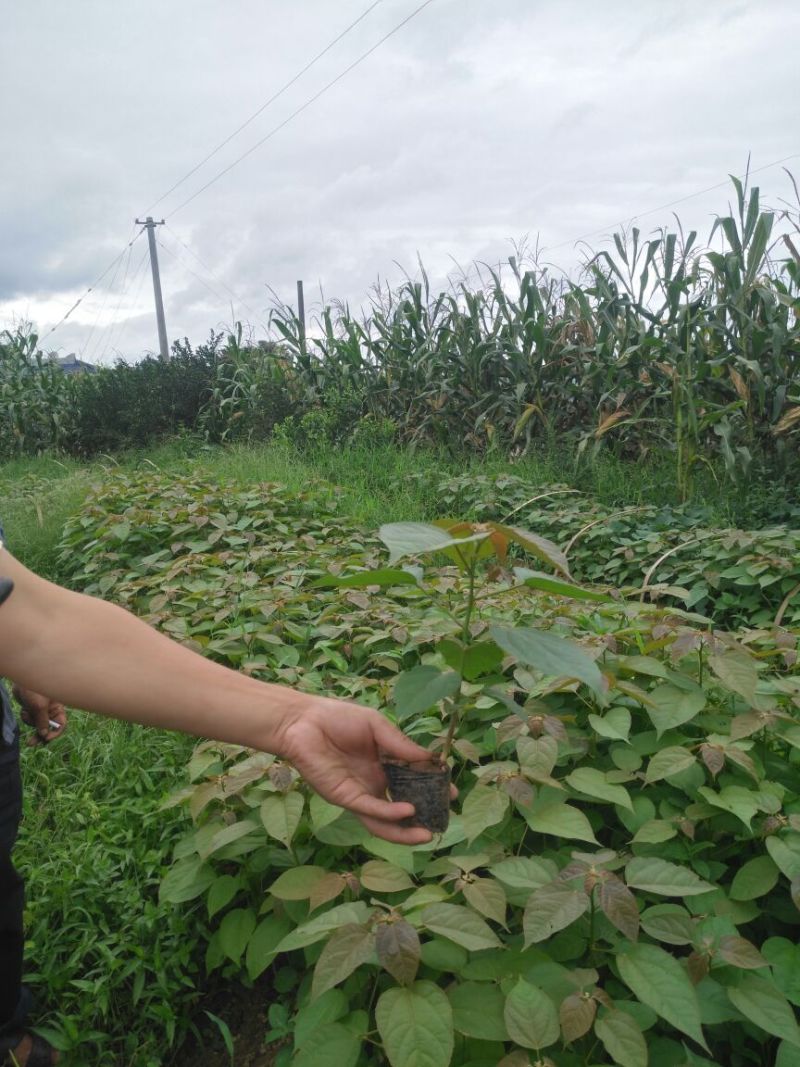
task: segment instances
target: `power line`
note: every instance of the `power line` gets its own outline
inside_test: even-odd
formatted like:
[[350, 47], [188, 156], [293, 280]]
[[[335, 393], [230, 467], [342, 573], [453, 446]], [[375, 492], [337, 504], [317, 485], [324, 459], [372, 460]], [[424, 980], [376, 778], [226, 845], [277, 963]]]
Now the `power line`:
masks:
[[193, 270], [177, 252], [164, 243], [163, 236], [157, 239], [158, 245], [174, 259], [191, 275], [211, 293], [215, 298], [223, 303], [228, 303], [228, 298], [217, 290]]
[[165, 226], [172, 236], [203, 268], [214, 281], [221, 286], [241, 305], [255, 317], [259, 314], [254, 310], [231, 289], [223, 279], [219, 278], [203, 259], [187, 244], [180, 237], [165, 221]]
[[[132, 306], [135, 310], [147, 273], [147, 263], [149, 256], [149, 250], [146, 248], [134, 273], [131, 284], [132, 294]], [[129, 325], [132, 316], [128, 316], [120, 325], [120, 329], [116, 338], [116, 343], [119, 345]], [[114, 339], [111, 335], [101, 355], [101, 361], [105, 356], [106, 352], [111, 348]]]
[[[120, 288], [119, 296], [111, 323], [102, 333], [95, 346], [94, 357], [101, 360], [110, 346], [119, 323], [119, 318], [123, 300], [127, 292], [128, 284], [128, 279], [132, 257], [132, 247], [129, 252], [124, 274]], [[136, 270], [130, 279], [131, 287], [136, 280]], [[103, 337], [107, 338], [100, 352], [100, 344]], [[144, 254], [139, 263], [145, 259]]]
[[[609, 230], [624, 227], [641, 218], [672, 208], [695, 198], [728, 186], [730, 181], [726, 180], [654, 208], [632, 215], [625, 219], [610, 224], [597, 230], [551, 245], [543, 247], [540, 252], [550, 251], [571, 244], [576, 244], [596, 236], [606, 234]], [[739, 180], [743, 180], [749, 176], [783, 164], [793, 159], [800, 157], [800, 153], [794, 153], [788, 156], [749, 171], [744, 175], [738, 175]]]
[[[114, 287], [121, 266], [122, 260], [116, 268], [109, 284], [105, 291], [103, 299], [91, 328], [79, 352], [79, 358], [83, 359], [87, 354], [96, 330], [105, 309], [109, 297]], [[120, 289], [121, 294], [129, 268], [132, 254], [132, 245], [128, 245], [127, 256], [125, 259], [125, 268]], [[100, 337], [105, 332], [106, 326], [101, 330]]]
[[302, 113], [353, 70], [363, 62], [388, 40], [431, 4], [435, 0], [425, 0], [416, 9], [305, 102], [277, 126], [182, 202], [168, 216], [172, 217], [180, 211], [243, 161]]
[[[551, 245], [543, 246], [536, 251], [538, 255], [569, 245], [573, 245], [607, 233], [612, 230], [627, 226], [639, 219], [671, 208], [708, 193], [728, 186], [730, 180], [725, 180], [662, 205], [637, 213], [593, 231]], [[747, 177], [781, 165], [796, 158], [800, 157], [800, 153], [795, 153], [749, 171], [744, 175], [736, 176], [742, 181]], [[473, 263], [467, 270], [461, 269], [461, 277], [456, 279], [458, 285], [465, 285], [476, 272], [480, 276], [482, 268], [490, 268], [488, 263]], [[498, 263], [494, 270], [502, 265]]]
[[143, 231], [141, 229], [125, 246], [120, 254], [114, 258], [102, 273], [86, 290], [75, 302], [61, 319], [48, 331], [39, 340], [40, 345], [67, 321], [78, 307], [88, 295], [92, 292], [123, 257], [130, 246], [136, 241]]
[[150, 212], [184, 183], [216, 155], [278, 99], [366, 17], [383, 0], [376, 0], [370, 6], [341, 32], [321, 51], [316, 55], [299, 71], [229, 135], [146, 209], [144, 215]]

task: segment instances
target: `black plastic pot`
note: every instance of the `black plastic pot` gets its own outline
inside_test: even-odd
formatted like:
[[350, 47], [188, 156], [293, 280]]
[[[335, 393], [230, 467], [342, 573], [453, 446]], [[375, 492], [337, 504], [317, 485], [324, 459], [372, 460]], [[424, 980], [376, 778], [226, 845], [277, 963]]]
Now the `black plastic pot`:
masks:
[[451, 775], [449, 765], [433, 760], [409, 764], [404, 761], [383, 761], [390, 798], [396, 802], [411, 802], [415, 808], [415, 815], [406, 821], [406, 825], [422, 827], [434, 833], [443, 833], [449, 825]]

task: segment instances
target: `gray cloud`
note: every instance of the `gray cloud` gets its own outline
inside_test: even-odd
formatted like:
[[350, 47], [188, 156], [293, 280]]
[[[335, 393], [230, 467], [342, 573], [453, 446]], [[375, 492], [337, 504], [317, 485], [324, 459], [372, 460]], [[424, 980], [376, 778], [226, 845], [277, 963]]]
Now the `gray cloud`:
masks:
[[[750, 5], [721, 0], [639, 0], [439, 0], [285, 129], [184, 209], [171, 213], [191, 192], [271, 129], [414, 8], [414, 0], [385, 0], [337, 48], [201, 171], [153, 211], [167, 216], [162, 264], [169, 333], [198, 341], [233, 316], [265, 322], [272, 289], [292, 301], [296, 279], [359, 306], [378, 275], [395, 281], [422, 256], [434, 279], [443, 279], [454, 261], [498, 260], [511, 251], [510, 240], [536, 234], [566, 269], [578, 261], [572, 239], [741, 172], [751, 150], [754, 168], [797, 150], [795, 112], [798, 83], [795, 49], [800, 9], [792, 0]], [[367, 6], [367, 0], [239, 1], [141, 0], [123, 6], [96, 0], [35, 0], [6, 9], [0, 81], [0, 121], [7, 159], [0, 175], [0, 326], [22, 315], [49, 329], [124, 245], [136, 217]], [[138, 271], [144, 239], [111, 275], [46, 345], [107, 360], [121, 352], [133, 358], [156, 345], [146, 262]], [[686, 202], [680, 216], [705, 232], [713, 212], [724, 209], [728, 194], [723, 190]], [[772, 200], [788, 191], [786, 178], [778, 167], [757, 177]], [[642, 220], [645, 229], [670, 220], [667, 213]], [[177, 238], [185, 241], [214, 273], [193, 259]], [[232, 309], [226, 284], [244, 301]]]

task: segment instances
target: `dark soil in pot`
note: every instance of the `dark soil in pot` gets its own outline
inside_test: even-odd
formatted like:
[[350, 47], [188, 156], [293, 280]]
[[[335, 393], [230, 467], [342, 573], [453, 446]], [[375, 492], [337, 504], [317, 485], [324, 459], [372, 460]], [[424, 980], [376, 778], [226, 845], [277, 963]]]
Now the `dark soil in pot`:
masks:
[[387, 780], [389, 795], [394, 802], [411, 802], [415, 808], [415, 816], [406, 821], [406, 825], [423, 827], [434, 833], [443, 833], [449, 825], [451, 773], [447, 764], [434, 760], [411, 763], [395, 760], [384, 760], [383, 765]]

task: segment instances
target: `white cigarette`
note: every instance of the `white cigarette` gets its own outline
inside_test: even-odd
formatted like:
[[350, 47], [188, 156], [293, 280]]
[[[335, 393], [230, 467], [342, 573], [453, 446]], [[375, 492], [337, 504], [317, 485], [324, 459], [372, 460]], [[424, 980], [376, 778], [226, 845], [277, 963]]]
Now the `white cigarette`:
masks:
[[51, 730], [61, 730], [61, 724], [51, 719], [49, 721], [49, 726]]

